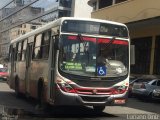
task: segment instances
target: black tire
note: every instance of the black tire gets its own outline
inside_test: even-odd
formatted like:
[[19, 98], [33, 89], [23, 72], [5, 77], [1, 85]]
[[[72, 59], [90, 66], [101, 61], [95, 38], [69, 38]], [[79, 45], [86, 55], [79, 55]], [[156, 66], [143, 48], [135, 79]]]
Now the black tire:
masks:
[[148, 99], [146, 99], [150, 102], [153, 100], [152, 93], [153, 95], [152, 91], [148, 96]]
[[29, 100], [30, 98], [30, 94], [27, 92], [25, 92], [25, 98]]
[[105, 106], [93, 106], [94, 111], [97, 113], [102, 113], [105, 108]]
[[44, 97], [43, 99], [44, 95], [44, 91], [43, 93], [44, 88], [43, 84], [44, 86], [44, 84], [42, 80], [39, 80], [38, 84], [37, 95], [37, 101], [38, 99], [37, 103], [38, 101], [37, 105], [37, 109], [40, 110], [44, 110], [46, 105], [44, 101]]
[[130, 92], [128, 95], [128, 98], [132, 98], [133, 96], [134, 95]]
[[17, 76], [15, 79], [15, 91], [16, 97], [20, 97], [21, 95], [19, 89], [19, 80]]

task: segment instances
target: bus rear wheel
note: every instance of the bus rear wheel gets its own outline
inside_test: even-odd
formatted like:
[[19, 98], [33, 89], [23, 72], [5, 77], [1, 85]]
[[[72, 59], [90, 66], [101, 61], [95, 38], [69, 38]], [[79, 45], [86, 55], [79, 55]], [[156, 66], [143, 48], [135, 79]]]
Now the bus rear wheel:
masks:
[[37, 96], [38, 103], [36, 107], [36, 109], [40, 110], [44, 110], [46, 105], [46, 103], [44, 101], [44, 82], [41, 80], [39, 80], [38, 83]]
[[19, 81], [17, 77], [15, 80], [15, 91], [16, 97], [20, 97], [21, 95], [19, 91]]
[[104, 111], [103, 110], [105, 109], [105, 106], [93, 106], [93, 108], [96, 113], [100, 113]]

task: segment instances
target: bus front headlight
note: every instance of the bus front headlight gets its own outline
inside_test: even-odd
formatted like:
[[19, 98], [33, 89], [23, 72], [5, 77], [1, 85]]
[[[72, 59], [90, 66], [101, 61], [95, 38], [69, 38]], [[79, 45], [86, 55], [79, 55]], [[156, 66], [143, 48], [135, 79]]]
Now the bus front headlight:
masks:
[[112, 89], [112, 94], [122, 94], [126, 92], [127, 90], [127, 86], [114, 86], [113, 91]]
[[76, 90], [72, 88], [69, 84], [62, 82], [64, 83], [57, 83], [60, 89], [65, 92], [70, 93], [76, 93]]

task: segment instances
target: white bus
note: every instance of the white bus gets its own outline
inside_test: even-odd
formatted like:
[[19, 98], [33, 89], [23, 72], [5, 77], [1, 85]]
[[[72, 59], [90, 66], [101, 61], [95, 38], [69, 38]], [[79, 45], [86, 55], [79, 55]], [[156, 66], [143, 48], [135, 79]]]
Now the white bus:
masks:
[[127, 101], [127, 95], [128, 93], [130, 64], [129, 60], [130, 54], [130, 40], [127, 27], [123, 24], [115, 22], [96, 19], [84, 19], [80, 18], [64, 17], [47, 24], [14, 40], [11, 41], [9, 59], [9, 78], [8, 83], [10, 88], [14, 89], [17, 95], [23, 94], [38, 99], [40, 103], [44, 102], [53, 105], [86, 105], [93, 106], [94, 110], [99, 111], [104, 110], [105, 106], [112, 105], [125, 105]]

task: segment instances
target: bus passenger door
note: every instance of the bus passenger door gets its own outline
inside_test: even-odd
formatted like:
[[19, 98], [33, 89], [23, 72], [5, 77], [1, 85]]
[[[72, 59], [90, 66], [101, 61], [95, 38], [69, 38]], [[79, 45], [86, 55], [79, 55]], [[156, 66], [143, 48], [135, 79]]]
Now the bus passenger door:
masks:
[[31, 69], [31, 65], [32, 55], [33, 43], [29, 43], [27, 46], [26, 53], [26, 66], [25, 79], [25, 88], [26, 94], [29, 94], [31, 92], [29, 91], [30, 85], [30, 81]]
[[50, 65], [49, 72], [49, 85], [48, 83], [49, 89], [49, 93], [48, 91], [49, 94], [48, 95], [50, 99], [50, 102], [54, 102], [55, 98], [55, 93], [56, 91], [55, 86], [56, 88], [55, 83], [55, 74], [56, 66], [55, 68], [56, 64], [55, 62], [56, 60], [56, 51], [54, 47], [56, 46], [54, 46], [55, 36], [52, 36], [52, 39], [50, 45], [51, 45], [50, 49], [49, 62], [49, 67]]

